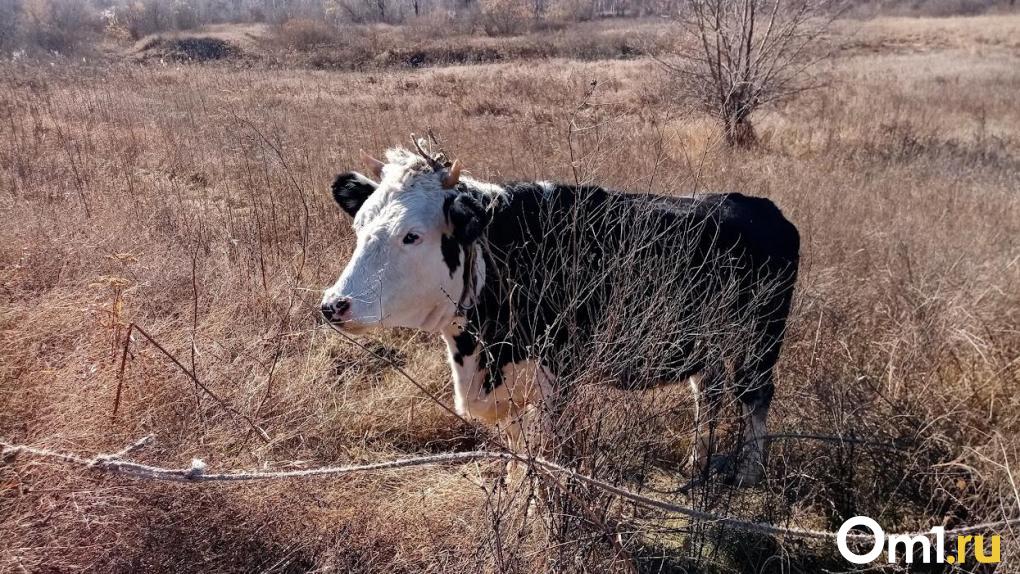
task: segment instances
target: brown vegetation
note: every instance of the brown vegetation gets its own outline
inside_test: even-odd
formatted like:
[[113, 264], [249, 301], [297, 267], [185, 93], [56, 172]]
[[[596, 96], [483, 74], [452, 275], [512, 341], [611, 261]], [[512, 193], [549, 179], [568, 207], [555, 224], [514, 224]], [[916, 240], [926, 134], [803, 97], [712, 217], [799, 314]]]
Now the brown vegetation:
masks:
[[[856, 36], [858, 45], [831, 65], [835, 89], [802, 94], [758, 122], [759, 149], [727, 150], [710, 121], [672, 105], [659, 67], [650, 59], [508, 63], [422, 70], [349, 72], [243, 69], [217, 64], [168, 66], [3, 64], [0, 125], [0, 438], [87, 454], [114, 451], [150, 432], [158, 439], [138, 457], [176, 467], [197, 456], [217, 469], [301, 467], [486, 446], [487, 434], [450, 416], [395, 371], [394, 361], [439, 396], [449, 398], [449, 372], [437, 340], [411, 331], [380, 334], [367, 339], [377, 358], [322, 329], [314, 318], [321, 289], [335, 278], [351, 249], [349, 225], [325, 192], [333, 174], [356, 165], [358, 149], [381, 150], [429, 124], [478, 179], [588, 179], [623, 189], [671, 194], [734, 189], [771, 197], [801, 229], [804, 261], [773, 408], [772, 432], [852, 437], [867, 443], [778, 440], [773, 443], [768, 483], [738, 492], [714, 484], [678, 501], [745, 518], [831, 529], [851, 515], [865, 514], [896, 530], [1015, 516], [1020, 429], [1020, 265], [1020, 107], [1016, 17], [995, 23], [1004, 37], [957, 46], [919, 44], [914, 29], [878, 20]], [[80, 472], [22, 458], [0, 464], [0, 569], [131, 571], [468, 571], [623, 568], [621, 556], [600, 531], [582, 528], [548, 548], [539, 519], [520, 529], [525, 512], [493, 462], [326, 480], [229, 486], [157, 484]], [[845, 570], [829, 545], [761, 537], [634, 511], [593, 495], [602, 516], [620, 520], [618, 545], [642, 568], [736, 572]], [[599, 471], [632, 488], [673, 489], [685, 479], [675, 471], [688, 451], [689, 396], [684, 388], [658, 389], [628, 405], [616, 392], [588, 386], [577, 398], [604, 424], [589, 443], [602, 446]], [[266, 431], [267, 443], [141, 336], [130, 342], [119, 413], [111, 417], [127, 326], [137, 323], [222, 401]], [[1003, 558], [1009, 565], [1019, 557], [1015, 534], [1003, 533]], [[960, 19], [919, 28], [958, 26], [963, 39], [982, 24]], [[650, 424], [634, 425], [653, 404], [662, 415]], [[910, 37], [892, 52], [876, 39]], [[662, 457], [634, 465], [636, 451]]]

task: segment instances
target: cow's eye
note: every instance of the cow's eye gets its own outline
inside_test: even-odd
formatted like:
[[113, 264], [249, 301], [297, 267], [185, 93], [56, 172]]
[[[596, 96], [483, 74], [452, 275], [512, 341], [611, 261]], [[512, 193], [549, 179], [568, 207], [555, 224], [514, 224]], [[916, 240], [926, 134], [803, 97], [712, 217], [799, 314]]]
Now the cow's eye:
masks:
[[420, 236], [414, 233], [409, 233], [404, 236], [403, 240], [403, 244], [408, 245], [414, 244], [419, 242]]

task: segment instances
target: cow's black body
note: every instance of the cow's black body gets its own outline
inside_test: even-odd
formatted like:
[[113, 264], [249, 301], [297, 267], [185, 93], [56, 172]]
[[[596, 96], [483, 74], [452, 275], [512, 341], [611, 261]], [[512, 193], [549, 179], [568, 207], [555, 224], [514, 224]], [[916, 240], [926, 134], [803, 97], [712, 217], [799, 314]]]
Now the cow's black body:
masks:
[[457, 340], [456, 362], [476, 351], [487, 374], [486, 391], [501, 386], [500, 369], [508, 363], [538, 358], [562, 380], [587, 374], [592, 369], [610, 371], [611, 378], [627, 386], [679, 380], [710, 367], [729, 363], [738, 396], [745, 402], [768, 405], [773, 391], [772, 371], [779, 353], [798, 267], [799, 237], [796, 229], [770, 200], [735, 194], [671, 197], [618, 193], [601, 188], [529, 183], [505, 184], [505, 194], [492, 197], [461, 183], [459, 194], [472, 194], [491, 216], [479, 245], [485, 260], [485, 278], [478, 297], [466, 312], [467, 326]]

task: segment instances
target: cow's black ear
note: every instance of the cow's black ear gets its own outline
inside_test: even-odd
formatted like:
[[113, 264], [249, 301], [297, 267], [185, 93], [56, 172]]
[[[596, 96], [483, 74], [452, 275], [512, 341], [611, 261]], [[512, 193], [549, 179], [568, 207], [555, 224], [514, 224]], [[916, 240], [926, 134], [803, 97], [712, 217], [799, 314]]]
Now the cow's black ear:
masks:
[[332, 186], [333, 197], [340, 207], [353, 218], [366, 200], [376, 189], [377, 184], [363, 175], [356, 172], [347, 172], [337, 176]]
[[489, 222], [490, 218], [489, 214], [480, 201], [472, 193], [459, 193], [454, 196], [448, 197], [444, 204], [444, 209], [447, 219], [453, 227], [453, 237], [462, 244], [470, 244], [481, 236]]

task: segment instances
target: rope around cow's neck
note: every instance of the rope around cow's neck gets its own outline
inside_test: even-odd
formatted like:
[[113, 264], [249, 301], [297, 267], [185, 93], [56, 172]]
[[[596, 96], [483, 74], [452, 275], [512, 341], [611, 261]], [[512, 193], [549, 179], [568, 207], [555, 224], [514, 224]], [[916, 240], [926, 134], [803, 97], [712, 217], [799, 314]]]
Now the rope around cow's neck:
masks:
[[463, 290], [456, 306], [455, 317], [466, 317], [467, 312], [475, 306], [480, 295], [481, 286], [484, 282], [484, 278], [477, 277], [475, 267], [481, 259], [484, 273], [484, 256], [482, 252], [482, 248], [478, 243], [484, 240], [480, 239], [470, 244], [472, 246], [463, 248], [464, 258]]

